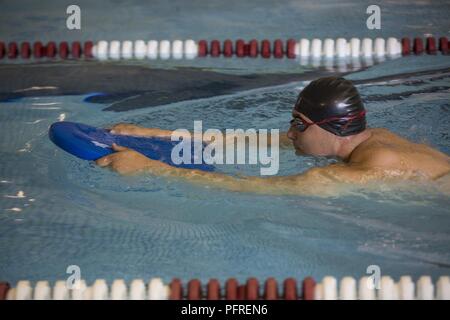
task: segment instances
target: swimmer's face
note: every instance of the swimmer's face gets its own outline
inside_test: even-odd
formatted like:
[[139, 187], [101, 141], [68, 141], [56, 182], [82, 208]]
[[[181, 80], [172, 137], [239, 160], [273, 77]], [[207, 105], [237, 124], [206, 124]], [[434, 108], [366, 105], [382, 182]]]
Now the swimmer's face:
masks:
[[309, 123], [313, 122], [313, 121], [301, 113], [300, 113], [294, 109], [292, 115], [293, 119], [292, 119], [290, 128], [287, 134], [289, 139], [291, 139], [297, 155], [302, 155], [325, 156], [332, 154], [331, 153], [330, 147], [335, 138], [333, 134], [323, 129], [319, 126], [314, 124], [308, 126], [303, 132], [295, 125], [303, 120]]

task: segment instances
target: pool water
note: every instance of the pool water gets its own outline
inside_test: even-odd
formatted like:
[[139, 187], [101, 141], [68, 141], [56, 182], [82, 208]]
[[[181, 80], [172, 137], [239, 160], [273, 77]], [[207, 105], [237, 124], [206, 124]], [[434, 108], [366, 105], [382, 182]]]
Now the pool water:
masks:
[[[169, 282], [173, 277], [202, 279], [236, 277], [241, 281], [252, 275], [262, 279], [271, 276], [280, 280], [286, 277], [364, 276], [368, 265], [379, 265], [382, 274], [393, 276], [448, 275], [450, 270], [450, 200], [432, 185], [380, 185], [334, 197], [272, 196], [229, 192], [150, 176], [124, 177], [68, 155], [50, 142], [47, 135], [50, 124], [60, 120], [77, 121], [96, 126], [125, 122], [168, 129], [192, 128], [194, 120], [203, 120], [203, 128], [278, 128], [286, 131], [294, 99], [306, 82], [298, 82], [200, 99], [194, 99], [122, 112], [102, 111], [123, 101], [89, 103], [84, 101], [90, 92], [80, 95], [43, 96], [40, 90], [4, 90], [10, 84], [22, 83], [21, 79], [2, 76], [0, 97], [14, 97], [26, 93], [27, 97], [0, 101], [0, 278], [13, 284], [20, 279], [53, 281], [67, 278], [66, 270], [69, 265], [79, 265], [81, 276], [89, 282], [101, 277], [107, 280], [160, 277]], [[368, 30], [365, 25], [370, 1], [298, 0], [279, 1], [261, 0], [257, 4], [240, 1], [169, 1], [155, 0], [150, 3], [132, 0], [77, 1], [82, 13], [82, 30], [68, 30], [65, 23], [67, 5], [63, 1], [3, 1], [0, 13], [0, 38], [5, 41], [145, 40], [204, 39], [258, 39], [319, 38], [444, 36], [448, 34], [448, 1], [390, 1], [381, 3], [382, 27], [378, 30]], [[448, 57], [438, 55], [403, 58], [384, 62], [362, 71], [355, 71], [345, 77], [355, 81], [366, 103], [370, 127], [385, 127], [414, 141], [427, 143], [444, 152], [450, 154], [450, 63]], [[153, 68], [195, 67], [199, 69], [215, 69], [228, 74], [304, 73], [307, 68], [287, 59], [238, 59], [207, 58], [185, 61], [130, 61], [126, 63]], [[281, 150], [279, 175], [297, 174], [317, 165], [327, 165], [331, 159], [296, 156], [291, 150]], [[218, 166], [217, 170], [231, 174], [259, 174], [258, 166]], [[34, 79], [37, 86], [52, 82], [48, 74], [43, 72]], [[75, 74], [63, 69], [79, 62], [54, 63], [73, 79]], [[88, 73], [72, 81], [92, 84]], [[120, 77], [110, 78], [120, 88], [133, 86], [120, 83]], [[19, 58], [14, 66], [27, 75]], [[131, 88], [124, 100], [135, 95]], [[105, 62], [102, 66], [107, 68], [116, 62]]]
[[[119, 122], [128, 122], [144, 126], [171, 129], [183, 128], [192, 129], [194, 120], [203, 120], [203, 128], [277, 128], [284, 132], [287, 128], [291, 110], [297, 94], [308, 82], [298, 82], [118, 113], [101, 110], [110, 105], [85, 102], [86, 95], [35, 96], [0, 102], [0, 277], [13, 283], [21, 279], [50, 281], [67, 278], [66, 269], [69, 265], [79, 265], [83, 278], [90, 282], [100, 277], [109, 280], [160, 277], [169, 282], [173, 277], [203, 279], [236, 277], [241, 280], [254, 276], [263, 279], [270, 276], [278, 278], [314, 276], [317, 280], [326, 275], [361, 277], [369, 265], [379, 265], [382, 273], [396, 277], [407, 274], [416, 277], [427, 273], [435, 278], [450, 272], [450, 199], [430, 185], [404, 188], [400, 185], [383, 185], [335, 197], [275, 196], [230, 192], [152, 176], [124, 177], [67, 154], [49, 141], [47, 134], [50, 123], [63, 120], [81, 122], [96, 126], [106, 126]], [[446, 57], [413, 57], [392, 61], [346, 76], [357, 84], [368, 111], [368, 122], [371, 127], [385, 127], [416, 142], [427, 143], [444, 152], [450, 153], [450, 64]], [[316, 165], [325, 165], [335, 160], [296, 156], [291, 149], [280, 151], [280, 175], [296, 174]], [[216, 169], [231, 174], [258, 174], [259, 166], [223, 165]], [[403, 73], [427, 70], [436, 69], [425, 74]], [[390, 79], [379, 78], [390, 74]]]

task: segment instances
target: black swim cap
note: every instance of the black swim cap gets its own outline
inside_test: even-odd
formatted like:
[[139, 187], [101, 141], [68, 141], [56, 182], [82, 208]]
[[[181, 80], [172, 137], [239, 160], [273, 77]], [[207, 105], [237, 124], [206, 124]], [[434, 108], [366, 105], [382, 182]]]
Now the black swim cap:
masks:
[[331, 77], [324, 77], [313, 81], [304, 88], [299, 95], [294, 109], [306, 116], [322, 128], [338, 136], [347, 136], [356, 134], [366, 129], [365, 109], [363, 103], [357, 90], [352, 83], [352, 82], [343, 78]]

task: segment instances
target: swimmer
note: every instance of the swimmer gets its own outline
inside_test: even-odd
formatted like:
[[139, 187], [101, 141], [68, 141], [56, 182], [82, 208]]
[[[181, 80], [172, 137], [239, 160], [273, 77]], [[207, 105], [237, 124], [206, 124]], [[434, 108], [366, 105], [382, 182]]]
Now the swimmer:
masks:
[[[422, 180], [436, 180], [447, 175], [450, 171], [450, 157], [426, 145], [411, 142], [383, 128], [366, 128], [366, 111], [359, 94], [352, 82], [343, 78], [325, 77], [313, 81], [301, 91], [294, 106], [289, 130], [280, 136], [280, 146], [284, 145], [286, 141], [290, 141], [297, 155], [327, 156], [340, 158], [340, 162], [323, 167], [315, 167], [297, 175], [262, 177], [233, 177], [225, 174], [178, 168], [150, 159], [135, 151], [118, 145], [113, 146], [116, 153], [100, 158], [95, 162], [102, 167], [108, 167], [122, 174], [131, 174], [148, 172], [157, 175], [182, 179], [198, 184], [217, 187], [235, 191], [275, 194], [323, 194], [335, 191], [337, 187], [342, 185], [361, 186], [377, 181]], [[144, 128], [128, 124], [118, 124], [111, 128], [113, 133], [130, 135], [169, 137], [173, 131], [154, 128]]]

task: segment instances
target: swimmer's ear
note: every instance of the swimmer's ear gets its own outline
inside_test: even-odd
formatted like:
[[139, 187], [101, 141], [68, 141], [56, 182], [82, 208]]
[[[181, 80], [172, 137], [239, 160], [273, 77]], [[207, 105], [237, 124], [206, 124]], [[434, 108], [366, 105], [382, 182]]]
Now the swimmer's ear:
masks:
[[113, 142], [112, 149], [117, 152], [129, 150], [128, 148], [121, 146], [118, 145], [114, 143]]

